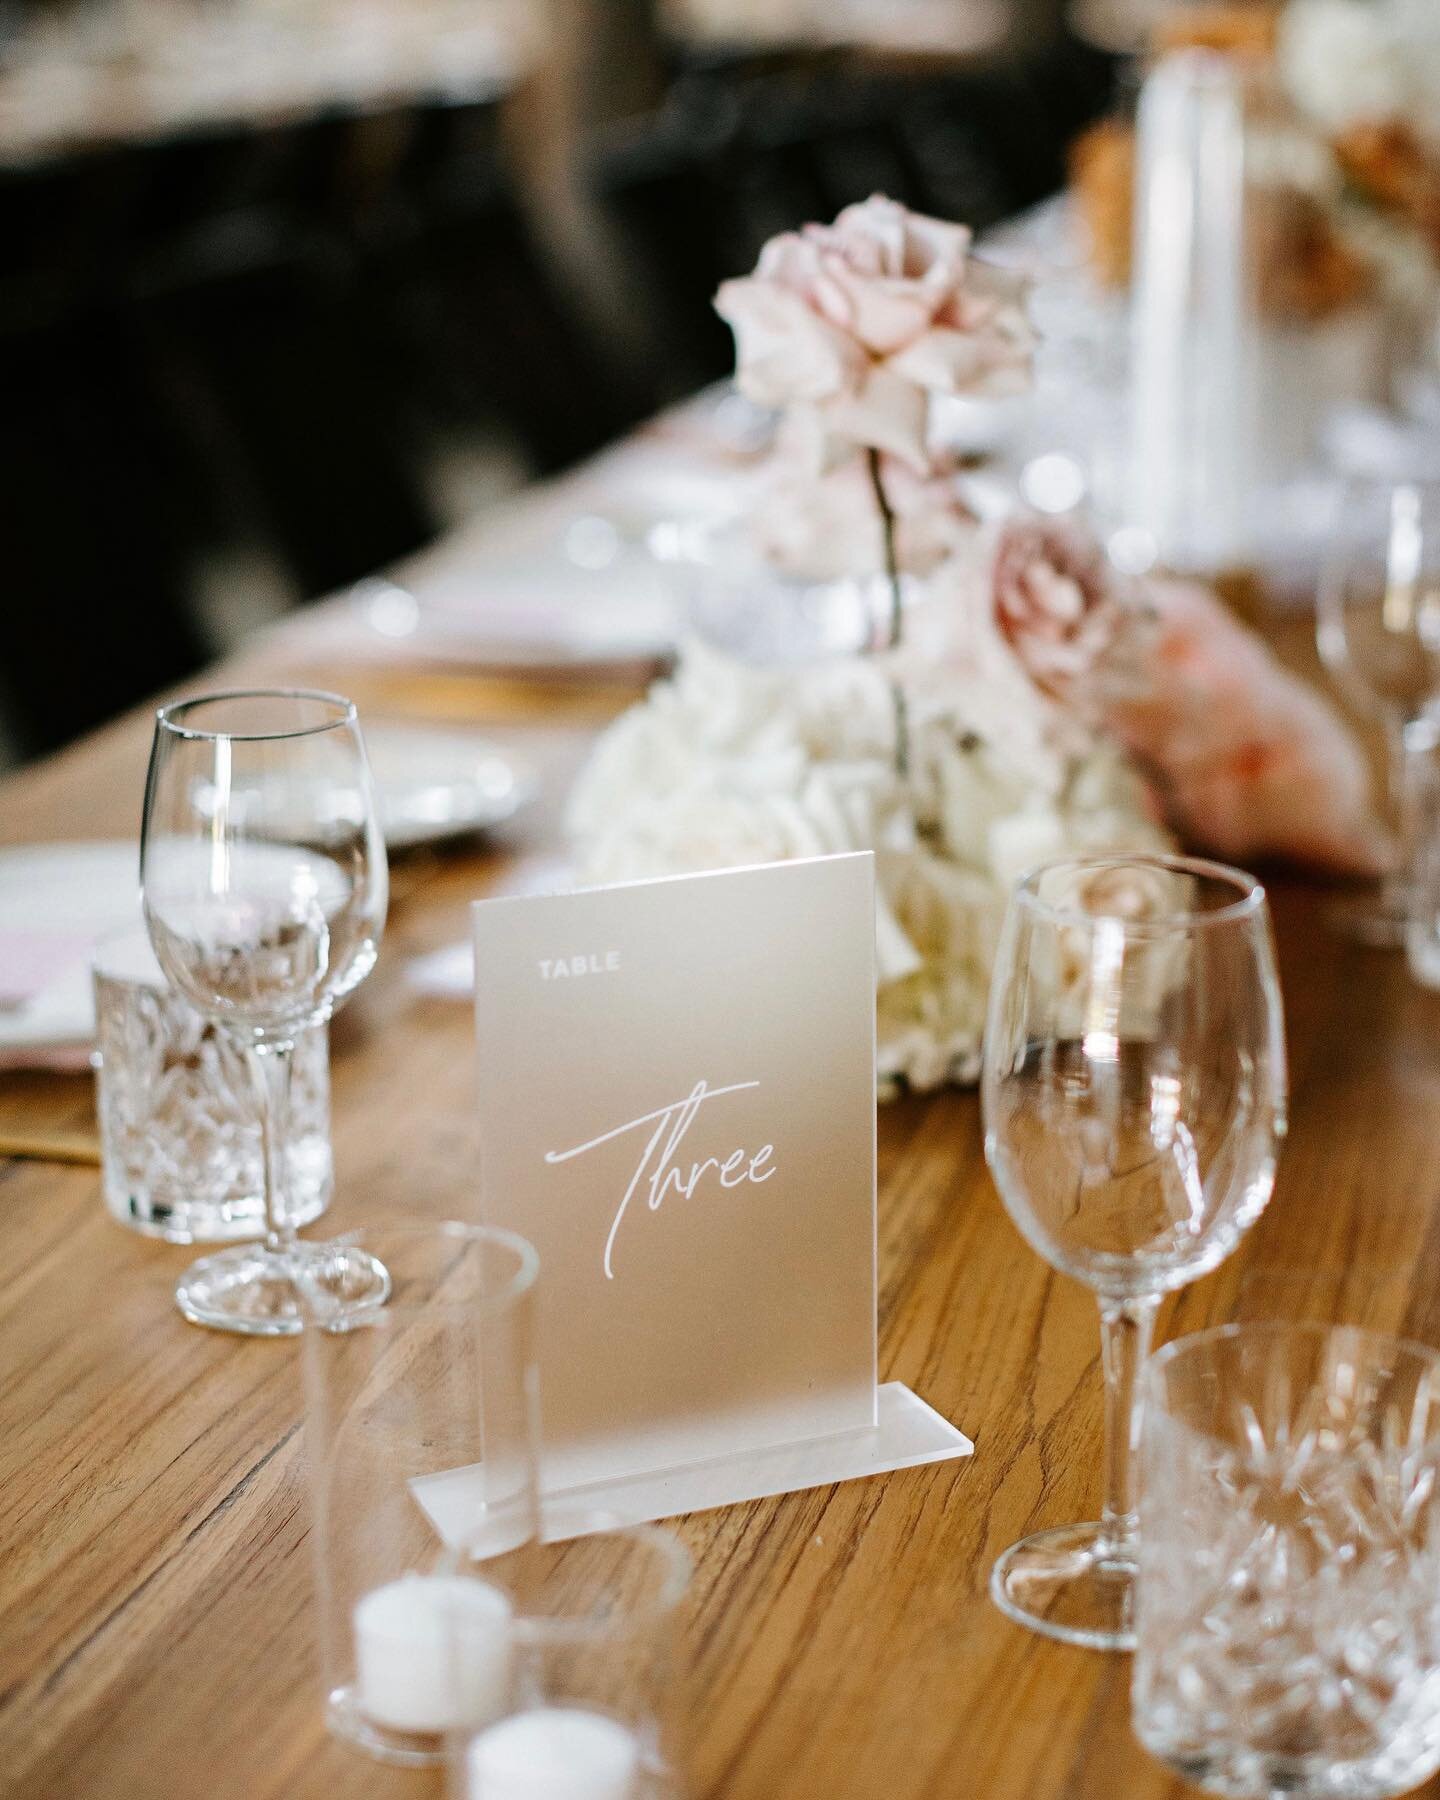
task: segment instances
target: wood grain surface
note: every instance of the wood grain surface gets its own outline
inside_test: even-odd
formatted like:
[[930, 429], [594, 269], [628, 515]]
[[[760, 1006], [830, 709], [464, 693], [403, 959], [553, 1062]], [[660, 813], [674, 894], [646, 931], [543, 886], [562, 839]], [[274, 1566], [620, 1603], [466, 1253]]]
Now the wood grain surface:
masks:
[[[1142, 1755], [1128, 1734], [1128, 1661], [1043, 1642], [1004, 1620], [985, 1597], [990, 1562], [1014, 1538], [1037, 1527], [1093, 1516], [1098, 1505], [1101, 1393], [1095, 1302], [1029, 1253], [1004, 1214], [984, 1168], [974, 1095], [948, 1093], [881, 1108], [879, 1362], [974, 1436], [974, 1459], [690, 1517], [677, 1526], [699, 1559], [683, 1632], [689, 1775], [696, 1800], [1157, 1800], [1189, 1791]], [[190, 1252], [138, 1239], [106, 1217], [94, 1169], [9, 1160], [0, 1170], [0, 1793], [38, 1800], [440, 1798], [440, 1777], [385, 1770], [326, 1738], [317, 1687], [296, 1346], [215, 1336], [184, 1324], [170, 1295]], [[1272, 881], [1292, 1053], [1293, 1124], [1272, 1206], [1231, 1262], [1165, 1307], [1161, 1337], [1234, 1317], [1342, 1318], [1440, 1343], [1440, 997], [1412, 986], [1399, 958], [1350, 947], [1328, 934], [1321, 889], [1282, 877]], [[375, 1213], [471, 1215], [474, 1178], [469, 1017], [465, 1005], [415, 997], [402, 978], [407, 956], [459, 937], [468, 900], [496, 881], [520, 841], [405, 864], [379, 970], [335, 1029], [336, 1227]], [[133, 719], [0, 787], [0, 841], [135, 833], [149, 728]], [[483, 720], [539, 758], [559, 795], [593, 721], [480, 685], [291, 666], [285, 675], [350, 684], [365, 707], [393, 716]], [[72, 1133], [89, 1123], [88, 1077], [0, 1076], [0, 1129]], [[553, 804], [528, 821], [532, 843], [554, 836]]]

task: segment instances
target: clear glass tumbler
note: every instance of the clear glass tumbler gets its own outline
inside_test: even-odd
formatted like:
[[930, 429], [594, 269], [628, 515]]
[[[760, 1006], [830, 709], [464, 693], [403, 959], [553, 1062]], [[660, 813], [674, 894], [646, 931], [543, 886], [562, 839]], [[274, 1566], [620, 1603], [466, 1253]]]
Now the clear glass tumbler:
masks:
[[1440, 1353], [1345, 1326], [1277, 1325], [1229, 1326], [1175, 1341], [1154, 1355], [1146, 1372], [1136, 1653], [1132, 1686], [1134, 1731], [1149, 1752], [1207, 1791], [1249, 1800], [1285, 1793], [1320, 1800], [1374, 1800], [1406, 1792], [1440, 1768]]
[[508, 1585], [516, 1607], [505, 1712], [478, 1731], [464, 1730], [452, 1737], [451, 1800], [674, 1800], [683, 1790], [675, 1701], [677, 1611], [689, 1583], [692, 1559], [676, 1537], [654, 1525], [608, 1530], [560, 1544], [536, 1544], [508, 1559]]
[[1176, 857], [1107, 857], [1051, 864], [1023, 881], [1012, 896], [993, 971], [982, 1080], [986, 1156], [1006, 1208], [1022, 1234], [1047, 1262], [1097, 1292], [1107, 1404], [1104, 1496], [1099, 1520], [1041, 1531], [1010, 1547], [992, 1570], [991, 1596], [1006, 1615], [1059, 1640], [1105, 1649], [1132, 1649], [1131, 1595], [1136, 1549], [1134, 1454], [1139, 1430], [1138, 1387], [1160, 1295], [1194, 1280], [1228, 1256], [1268, 1202], [1285, 1121], [1286, 1071], [1281, 1002], [1265, 895], [1252, 877], [1220, 865]]
[[[330, 1729], [380, 1760], [414, 1767], [441, 1763], [448, 1732], [498, 1716], [507, 1695], [512, 1599], [505, 1584], [485, 1578], [485, 1564], [532, 1541], [537, 1531], [538, 1380], [532, 1345], [531, 1305], [538, 1260], [531, 1245], [510, 1233], [458, 1223], [374, 1225], [312, 1249], [296, 1276], [304, 1321], [306, 1421], [322, 1670]], [[376, 1258], [390, 1276], [390, 1297], [359, 1305], [338, 1296], [321, 1263], [357, 1252]], [[459, 1632], [465, 1655], [456, 1663], [451, 1634]]]
[[[105, 1203], [115, 1219], [136, 1230], [177, 1244], [262, 1237], [265, 1223], [263, 1144], [249, 1067], [231, 1038], [210, 1024], [167, 984], [146, 934], [138, 930], [102, 942], [93, 960], [98, 1056], [97, 1100]], [[280, 1193], [282, 1215], [296, 1228], [321, 1216], [332, 1194], [327, 1029], [322, 1025], [298, 1033], [294, 1052], [292, 1086], [281, 1151], [285, 1174]]]

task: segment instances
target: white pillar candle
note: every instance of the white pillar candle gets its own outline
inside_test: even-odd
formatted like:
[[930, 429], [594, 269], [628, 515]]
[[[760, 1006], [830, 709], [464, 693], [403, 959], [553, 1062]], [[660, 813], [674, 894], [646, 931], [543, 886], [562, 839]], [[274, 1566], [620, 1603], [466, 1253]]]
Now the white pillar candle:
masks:
[[541, 1707], [506, 1719], [481, 1733], [469, 1747], [467, 1762], [467, 1800], [637, 1800], [640, 1765], [639, 1745], [634, 1733], [611, 1718], [580, 1708]]
[[358, 1702], [363, 1713], [377, 1724], [408, 1732], [440, 1732], [462, 1724], [482, 1725], [503, 1710], [509, 1671], [511, 1602], [498, 1588], [472, 1577], [410, 1574], [365, 1594], [354, 1608]]

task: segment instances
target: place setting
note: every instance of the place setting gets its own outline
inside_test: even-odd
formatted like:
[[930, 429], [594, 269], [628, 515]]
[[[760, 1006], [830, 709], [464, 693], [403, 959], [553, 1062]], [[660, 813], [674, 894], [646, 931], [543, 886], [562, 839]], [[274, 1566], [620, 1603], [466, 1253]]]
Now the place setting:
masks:
[[[154, 985], [161, 977], [144, 937], [136, 884], [136, 850], [133, 842], [96, 840], [0, 848], [0, 1066], [83, 1070], [98, 1053], [96, 993], [91, 972], [110, 970], [116, 980]], [[382, 722], [369, 725], [366, 742], [377, 821], [388, 855], [404, 868], [412, 854], [465, 846], [478, 836], [502, 831], [539, 796], [540, 772], [522, 752], [468, 729]]]
[[[536, 377], [548, 478], [417, 551], [339, 578], [315, 613], [272, 623], [117, 726], [143, 784], [88, 741], [0, 778], [0, 1159], [16, 1256], [0, 1287], [0, 1357], [13, 1372], [0, 1614], [17, 1620], [0, 1746], [24, 1796], [123, 1795], [152, 1763], [159, 1793], [445, 1794], [448, 1800], [1006, 1800], [1087, 1792], [1390, 1800], [1440, 1780], [1440, 1342], [1431, 1287], [1440, 951], [1440, 488], [1422, 455], [1440, 283], [1421, 63], [1440, 43], [1395, 0], [1295, 0], [1152, 20], [1131, 66], [1134, 103], [1075, 141], [1069, 189], [991, 233], [873, 186], [809, 217], [771, 206], [750, 250], [706, 269], [700, 347], [724, 328], [730, 368], [577, 461]], [[554, 297], [523, 285], [531, 249], [496, 229], [500, 377]], [[440, 236], [390, 345], [459, 340]], [[1374, 5], [1365, 114], [1328, 58], [1359, 49]], [[156, 1685], [183, 1698], [184, 1768], [154, 1720]], [[593, 715], [551, 756], [565, 688], [593, 695]], [[381, 212], [397, 280], [423, 213]], [[1362, 406], [1386, 455], [1340, 467]], [[396, 131], [401, 162], [448, 140]], [[73, 1129], [93, 1078], [94, 1134]]]

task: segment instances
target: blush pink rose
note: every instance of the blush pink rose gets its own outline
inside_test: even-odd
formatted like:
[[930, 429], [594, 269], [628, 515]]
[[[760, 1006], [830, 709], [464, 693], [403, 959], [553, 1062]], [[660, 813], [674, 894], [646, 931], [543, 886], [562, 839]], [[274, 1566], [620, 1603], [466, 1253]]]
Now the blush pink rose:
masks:
[[841, 213], [832, 226], [809, 224], [798, 232], [781, 234], [767, 243], [753, 275], [722, 284], [715, 305], [736, 334], [738, 383], [746, 396], [762, 406], [817, 408], [826, 431], [843, 440], [893, 455], [923, 474], [929, 467], [926, 437], [930, 393], [1002, 396], [1023, 391], [1028, 385], [1034, 338], [1023, 308], [1028, 284], [1022, 276], [971, 259], [969, 230], [920, 215], [878, 195]]
[[1109, 652], [1128, 615], [1118, 579], [1100, 543], [1080, 525], [1051, 518], [1024, 516], [1009, 520], [1001, 530], [991, 569], [991, 592], [996, 628], [1036, 686], [1052, 699], [1086, 711], [1085, 691], [1095, 668]]
[[1339, 715], [1318, 692], [1288, 670], [1209, 590], [1193, 582], [1157, 581], [1147, 584], [1150, 622], [1127, 637], [1124, 676], [1113, 683], [1104, 704], [1103, 723], [1155, 777], [1173, 827], [1191, 843], [1232, 860], [1279, 855], [1345, 872], [1375, 874], [1386, 865], [1387, 839], [1372, 810], [1370, 770], [1359, 745]]

